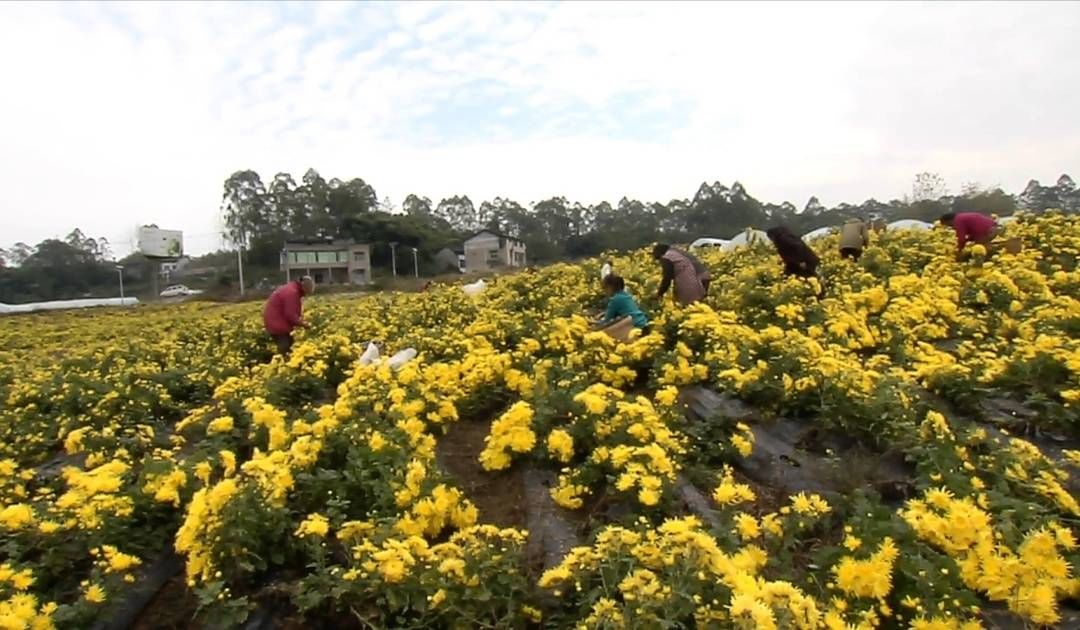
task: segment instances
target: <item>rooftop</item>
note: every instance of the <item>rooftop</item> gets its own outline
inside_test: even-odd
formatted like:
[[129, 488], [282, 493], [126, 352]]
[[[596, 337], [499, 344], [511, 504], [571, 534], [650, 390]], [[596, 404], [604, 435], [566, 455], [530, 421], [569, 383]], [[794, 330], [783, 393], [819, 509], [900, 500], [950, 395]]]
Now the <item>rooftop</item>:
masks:
[[286, 247], [300, 245], [311, 245], [328, 246], [345, 247], [360, 244], [367, 244], [365, 243], [358, 243], [353, 239], [338, 239], [326, 237], [295, 237], [286, 239], [284, 243]]
[[493, 235], [503, 239], [514, 241], [520, 243], [524, 242], [520, 239], [509, 235], [502, 232], [491, 229], [481, 229], [464, 239], [467, 241], [480, 235], [485, 233]]

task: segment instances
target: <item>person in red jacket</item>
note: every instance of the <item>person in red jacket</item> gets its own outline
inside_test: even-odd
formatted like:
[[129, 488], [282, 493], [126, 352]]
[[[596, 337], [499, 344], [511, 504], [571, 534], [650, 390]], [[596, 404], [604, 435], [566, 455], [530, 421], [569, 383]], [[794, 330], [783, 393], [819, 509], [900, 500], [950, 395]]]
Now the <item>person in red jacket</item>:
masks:
[[957, 238], [957, 256], [962, 255], [965, 245], [969, 242], [987, 245], [1000, 233], [1000, 227], [994, 219], [978, 213], [970, 212], [963, 213], [946, 213], [940, 217], [940, 223], [954, 228]]
[[265, 329], [275, 341], [279, 352], [284, 355], [288, 354], [293, 343], [292, 332], [297, 327], [308, 327], [308, 323], [302, 319], [302, 297], [313, 294], [315, 286], [313, 279], [307, 275], [299, 280], [290, 282], [276, 289], [270, 296], [265, 305], [263, 315]]

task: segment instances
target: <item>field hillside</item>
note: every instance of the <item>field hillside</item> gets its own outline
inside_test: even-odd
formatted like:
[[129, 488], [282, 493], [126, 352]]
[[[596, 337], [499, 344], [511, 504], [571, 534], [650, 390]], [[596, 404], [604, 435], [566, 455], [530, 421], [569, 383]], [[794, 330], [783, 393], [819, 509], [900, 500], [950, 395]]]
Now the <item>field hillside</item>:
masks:
[[[226, 305], [202, 303], [5, 317], [0, 326], [0, 628], [911, 628], [1080, 627], [1080, 269], [1080, 216], [1049, 213], [1008, 223], [1006, 233], [1023, 241], [1022, 253], [989, 253], [977, 245], [958, 263], [952, 231], [880, 233], [857, 265], [837, 257], [835, 236], [812, 242], [822, 259], [823, 299], [815, 281], [782, 278], [780, 261], [770, 248], [700, 254], [714, 277], [707, 302], [682, 310], [653, 299], [661, 271], [645, 250], [610, 258], [651, 319], [651, 332], [620, 345], [588, 325], [606, 303], [599, 284], [600, 259], [501, 276], [475, 297], [448, 283], [425, 292], [313, 297], [304, 302], [311, 329], [299, 333], [290, 359], [273, 358], [257, 303]], [[357, 362], [370, 339], [382, 344], [384, 358], [410, 346], [419, 356], [399, 368]]]

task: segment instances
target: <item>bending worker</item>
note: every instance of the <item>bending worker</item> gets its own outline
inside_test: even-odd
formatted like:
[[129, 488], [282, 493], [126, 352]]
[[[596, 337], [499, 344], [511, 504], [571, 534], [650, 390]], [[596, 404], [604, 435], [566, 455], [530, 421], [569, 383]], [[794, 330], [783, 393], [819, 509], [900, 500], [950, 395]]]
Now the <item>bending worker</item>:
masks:
[[940, 223], [954, 228], [957, 239], [957, 256], [961, 255], [967, 243], [971, 242], [988, 246], [994, 238], [999, 235], [1001, 228], [994, 219], [978, 213], [970, 212], [963, 213], [945, 213], [940, 218]]
[[869, 231], [866, 223], [860, 217], [851, 217], [845, 222], [841, 229], [839, 243], [839, 252], [841, 257], [850, 259], [855, 262], [859, 260], [865, 247], [869, 246]]
[[766, 234], [772, 242], [784, 266], [783, 271], [785, 275], [793, 275], [806, 278], [815, 277], [820, 260], [814, 252], [804, 241], [785, 226], [777, 226], [767, 230]]
[[662, 277], [660, 286], [656, 295], [657, 299], [662, 299], [673, 282], [675, 286], [673, 296], [681, 304], [685, 306], [701, 300], [706, 296], [711, 277], [708, 271], [698, 259], [687, 253], [665, 244], [657, 244], [652, 251], [653, 258], [658, 261], [662, 268]]
[[265, 329], [275, 342], [279, 353], [283, 355], [288, 355], [293, 343], [292, 333], [295, 328], [300, 327], [306, 328], [310, 325], [302, 319], [302, 302], [303, 296], [314, 294], [315, 284], [311, 276], [305, 276], [298, 280], [290, 282], [276, 289], [269, 297], [264, 307], [263, 317]]
[[605, 328], [627, 320], [632, 327], [640, 329], [646, 334], [648, 333], [648, 318], [640, 308], [634, 299], [625, 289], [625, 282], [623, 278], [614, 274], [608, 274], [601, 283], [608, 298], [608, 304], [605, 314], [594, 325], [599, 328]]

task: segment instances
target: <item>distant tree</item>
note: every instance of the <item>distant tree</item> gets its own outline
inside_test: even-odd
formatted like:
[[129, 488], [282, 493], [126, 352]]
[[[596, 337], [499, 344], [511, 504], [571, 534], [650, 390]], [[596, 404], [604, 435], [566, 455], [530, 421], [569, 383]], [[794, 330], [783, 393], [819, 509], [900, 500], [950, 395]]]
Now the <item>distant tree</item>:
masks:
[[564, 244], [567, 238], [573, 235], [573, 227], [569, 211], [570, 204], [565, 197], [553, 197], [536, 203], [533, 207], [533, 212], [545, 227], [546, 237], [558, 245]]
[[709, 237], [720, 238], [728, 238], [748, 227], [763, 227], [767, 218], [761, 203], [749, 195], [739, 182], [735, 182], [730, 189], [718, 182], [712, 184], [702, 183], [685, 213], [687, 238]]
[[405, 213], [410, 216], [430, 216], [432, 213], [432, 203], [430, 199], [426, 197], [420, 197], [414, 194], [409, 194], [404, 200], [402, 208]]
[[491, 201], [483, 201], [476, 210], [477, 217], [477, 221], [481, 228], [502, 232], [506, 231], [501, 224], [501, 220], [498, 209]]
[[732, 223], [724, 215], [727, 208], [730, 192], [728, 188], [718, 182], [710, 184], [703, 182], [699, 187], [692, 201], [685, 214], [685, 223], [687, 231], [695, 238], [700, 237], [725, 237], [743, 228], [732, 227]]
[[98, 260], [104, 261], [113, 259], [113, 253], [111, 249], [111, 245], [105, 237], [100, 237], [93, 240], [96, 244], [96, 253]]
[[947, 194], [947, 187], [944, 179], [937, 173], [924, 172], [916, 174], [912, 187], [912, 201], [916, 203], [924, 201], [936, 201]]
[[499, 197], [492, 200], [483, 202], [477, 216], [483, 221], [482, 227], [505, 233], [521, 239], [531, 227], [531, 217], [528, 211], [515, 201]]
[[23, 265], [27, 267], [47, 269], [57, 269], [65, 267], [76, 267], [81, 265], [92, 266], [98, 262], [90, 249], [75, 245], [70, 242], [61, 241], [56, 239], [48, 239], [38, 244], [33, 254], [24, 261]]
[[250, 170], [235, 172], [225, 181], [222, 208], [226, 236], [230, 242], [244, 248], [249, 241], [264, 232], [269, 224], [267, 215], [268, 201], [265, 187], [257, 172]]
[[984, 189], [980, 183], [972, 181], [962, 183], [961, 190], [961, 196], [971, 197], [980, 194]]
[[305, 236], [332, 236], [336, 227], [335, 222], [329, 211], [329, 202], [330, 186], [315, 168], [309, 168], [305, 173], [302, 179], [302, 184], [297, 191], [297, 196], [300, 200], [301, 215], [295, 217], [294, 231]]
[[897, 215], [899, 217], [919, 220], [932, 223], [936, 221], [944, 214], [952, 209], [952, 198], [943, 197], [942, 198], [931, 200], [924, 200], [913, 202], [906, 206], [902, 212]]
[[[96, 290], [100, 293], [111, 292], [113, 275], [110, 268], [103, 264], [94, 251], [75, 246], [68, 242], [56, 239], [48, 239], [38, 244], [17, 269], [3, 269], [4, 275], [0, 284], [0, 301], [11, 302], [22, 302], [40, 299], [65, 299], [92, 295]], [[75, 230], [70, 236], [78, 237], [81, 233]]]
[[[466, 234], [485, 227], [526, 241], [530, 260], [542, 262], [573, 256], [595, 255], [607, 250], [635, 248], [660, 239], [682, 243], [702, 236], [731, 237], [748, 227], [761, 228], [783, 223], [800, 233], [838, 223], [851, 216], [871, 216], [889, 220], [904, 218], [933, 220], [949, 209], [1008, 214], [1017, 207], [1017, 199], [997, 188], [966, 182], [957, 196], [948, 196], [944, 180], [934, 172], [917, 174], [909, 197], [884, 203], [871, 198], [859, 205], [843, 203], [828, 208], [813, 196], [801, 211], [789, 202], [762, 204], [737, 181], [730, 188], [718, 182], [702, 182], [693, 198], [652, 203], [623, 197], [616, 205], [604, 202], [586, 206], [562, 196], [547, 198], [527, 207], [501, 196], [475, 206], [468, 196], [456, 195], [442, 199], [436, 206], [427, 198], [410, 193], [401, 204], [401, 215], [386, 196], [380, 203], [373, 188], [361, 179], [327, 181], [314, 169], [308, 169], [299, 185], [288, 173], [278, 173], [266, 189], [254, 171], [237, 171], [224, 183], [223, 216], [230, 241], [246, 243], [249, 259], [274, 264], [285, 236], [349, 236], [375, 244], [374, 261], [378, 264], [390, 255], [384, 243], [392, 241], [420, 248], [424, 259], [443, 246], [459, 244]], [[1020, 206], [1042, 210], [1050, 207], [1080, 212], [1080, 194], [1071, 178], [1064, 174], [1053, 187], [1044, 187], [1034, 180], [1020, 197]], [[83, 249], [103, 251], [104, 240], [88, 239], [79, 232], [70, 241]], [[4, 258], [9, 266], [31, 254], [12, 250]]]
[[1045, 187], [1041, 185], [1039, 181], [1034, 179], [1030, 181], [1021, 194], [1019, 200], [1021, 207], [1034, 212], [1041, 212], [1050, 209], [1060, 208], [1063, 204], [1059, 196], [1059, 191], [1057, 187]]
[[1060, 209], [1070, 212], [1080, 212], [1080, 191], [1071, 177], [1067, 174], [1062, 174], [1057, 181], [1056, 190]]
[[468, 196], [454, 196], [440, 201], [434, 211], [434, 215], [447, 221], [454, 229], [465, 232], [479, 229], [478, 219], [475, 207]]
[[594, 217], [592, 217], [589, 206], [576, 202], [574, 202], [567, 207], [567, 215], [570, 222], [571, 235], [575, 237], [579, 237], [591, 230], [594, 224]]
[[998, 187], [988, 188], [974, 182], [970, 182], [964, 185], [962, 194], [952, 199], [951, 208], [952, 212], [976, 212], [986, 214], [995, 214], [999, 216], [1011, 215], [1017, 210], [1018, 206], [1016, 198], [1004, 192]]
[[804, 214], [812, 216], [820, 215], [827, 211], [826, 209], [816, 196], [811, 196], [804, 208], [803, 213]]
[[14, 244], [11, 248], [7, 250], [7, 260], [11, 266], [20, 266], [34, 253], [35, 249], [21, 241]]
[[496, 197], [493, 201], [483, 201], [476, 209], [475, 224], [475, 229], [487, 229], [499, 232], [507, 232], [509, 228], [506, 224], [508, 215], [512, 206], [516, 206], [520, 208], [515, 202], [511, 202], [500, 197]]
[[97, 239], [86, 237], [79, 228], [76, 228], [65, 237], [65, 242], [76, 250], [89, 253], [95, 260], [102, 261], [106, 259], [110, 256], [109, 242], [104, 237]]
[[275, 175], [268, 188], [262, 217], [266, 224], [261, 231], [283, 234], [294, 231], [292, 223], [295, 217], [303, 214], [297, 194], [297, 185], [291, 174], [280, 172]]
[[686, 225], [686, 212], [690, 204], [688, 200], [682, 199], [673, 199], [666, 204], [654, 209], [657, 227], [666, 240], [673, 241], [686, 240], [688, 236]]
[[[361, 178], [353, 178], [346, 182], [336, 184], [337, 180], [332, 180], [328, 199], [329, 213], [333, 220], [335, 232], [341, 234], [344, 230], [344, 226], [349, 220], [380, 209], [376, 199], [376, 194], [374, 189]], [[384, 200], [389, 202], [389, 197]]]
[[382, 212], [371, 212], [349, 219], [345, 232], [341, 235], [372, 244], [372, 265], [389, 269], [391, 257], [389, 242], [399, 243], [398, 256], [399, 272], [402, 268], [402, 247], [417, 247], [422, 274], [434, 269], [433, 256], [436, 251], [455, 243], [455, 236], [442, 222], [433, 221], [426, 217], [404, 214], [390, 214]]
[[[133, 252], [116, 262], [124, 266], [124, 272], [125, 282], [149, 282], [156, 271], [156, 264], [139, 252]], [[229, 262], [235, 264], [235, 252], [228, 252]]]

